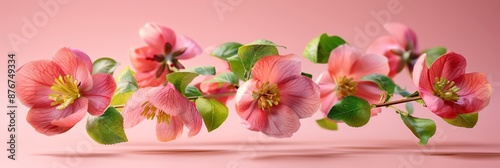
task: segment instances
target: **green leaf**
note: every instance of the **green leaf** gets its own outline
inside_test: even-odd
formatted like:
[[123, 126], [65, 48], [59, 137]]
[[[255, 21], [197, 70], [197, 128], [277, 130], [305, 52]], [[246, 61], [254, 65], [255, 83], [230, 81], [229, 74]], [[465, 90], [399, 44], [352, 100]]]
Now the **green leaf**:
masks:
[[204, 82], [211, 83], [227, 83], [237, 85], [239, 84], [238, 78], [236, 77], [234, 73], [230, 72], [224, 72], [226, 73], [221, 73], [217, 75], [213, 78], [206, 81]]
[[264, 39], [261, 39], [257, 40], [245, 45], [245, 46], [254, 45], [263, 45], [268, 46], [281, 47], [286, 48], [285, 46], [279, 45], [274, 43], [274, 42]]
[[246, 81], [245, 75], [246, 77], [246, 72], [243, 64], [240, 58], [241, 57], [235, 56], [233, 57], [228, 58], [228, 61], [230, 65], [231, 70], [234, 74], [237, 77], [241, 80]]
[[186, 87], [185, 96], [188, 97], [194, 97], [203, 96], [203, 93], [197, 88], [193, 86], [190, 85]]
[[96, 142], [100, 144], [104, 144], [108, 145], [111, 144], [115, 144], [123, 142], [127, 142], [128, 140], [124, 131], [123, 122], [123, 118], [121, 114], [113, 107], [109, 107], [102, 115], [97, 117], [93, 116], [89, 116], [87, 120], [86, 129], [89, 136]]
[[409, 114], [413, 114], [414, 110], [413, 104], [411, 102], [407, 102], [406, 104], [405, 102], [405, 107], [408, 113]]
[[384, 75], [376, 74], [371, 74], [373, 75], [369, 75], [362, 78], [364, 80], [375, 82], [379, 87], [382, 90], [386, 92], [385, 102], [389, 101], [393, 95], [396, 87], [396, 85], [391, 78], [388, 77]]
[[[116, 80], [117, 86], [117, 88], [111, 100], [110, 104], [111, 106], [122, 105], [126, 104], [126, 103], [131, 96], [138, 90], [138, 86], [134, 76], [135, 73], [128, 67], [126, 67], [118, 76]], [[118, 109], [119, 112], [123, 109]]]
[[407, 114], [400, 114], [401, 118], [406, 126], [410, 129], [415, 136], [420, 139], [419, 145], [420, 144], [425, 145], [431, 137], [435, 134], [436, 130], [436, 125], [434, 121], [429, 119], [419, 118], [417, 118]]
[[411, 93], [409, 93], [406, 89], [405, 87], [404, 89], [399, 86], [396, 85], [395, 89], [395, 93], [400, 95], [404, 97], [407, 97], [411, 95]]
[[229, 57], [236, 56], [238, 52], [238, 48], [242, 46], [242, 44], [235, 42], [228, 42], [223, 44], [222, 44], [217, 47], [212, 51], [211, 55], [227, 61]]
[[423, 51], [422, 52], [426, 54], [426, 63], [427, 67], [430, 67], [435, 61], [438, 58], [447, 52], [447, 49], [443, 47], [435, 47], [433, 48], [427, 49]]
[[311, 62], [316, 63], [326, 64], [328, 61], [331, 51], [341, 45], [347, 43], [343, 39], [338, 36], [329, 36], [325, 33], [321, 35], [316, 37], [309, 42], [306, 47], [303, 53], [304, 57], [305, 57], [311, 61]]
[[197, 67], [186, 69], [180, 72], [191, 72], [206, 76], [213, 75], [217, 74], [216, 73], [216, 71], [214, 66], [206, 66], [202, 67]]
[[102, 73], [113, 74], [113, 73], [115, 70], [120, 64], [114, 60], [110, 58], [104, 57], [105, 58], [100, 58], [94, 61], [93, 66], [92, 74]]
[[445, 121], [451, 125], [459, 127], [469, 128], [473, 128], [477, 123], [478, 119], [478, 113], [474, 113], [470, 114], [458, 114], [455, 119], [444, 119]]
[[301, 75], [307, 77], [311, 79], [313, 78], [313, 75], [308, 73], [302, 72]]
[[335, 104], [331, 109], [327, 117], [333, 120], [339, 121], [344, 121], [348, 125], [352, 127], [360, 127], [366, 125], [370, 119], [371, 113], [370, 114], [371, 106], [366, 100], [361, 98], [353, 96], [347, 96]]
[[191, 72], [175, 72], [167, 75], [167, 80], [175, 86], [176, 90], [178, 90], [181, 94], [185, 95], [186, 87], [187, 87], [189, 83], [191, 83], [194, 78], [198, 76], [199, 76], [199, 74]]
[[[247, 80], [251, 77], [251, 71], [256, 62], [260, 59], [266, 56], [274, 55], [278, 55], [279, 54], [277, 49], [275, 45], [265, 44], [254, 43], [255, 44], [245, 45], [240, 47], [238, 51], [238, 56], [240, 59], [244, 69], [244, 79]], [[230, 59], [230, 63], [231, 65], [231, 61]]]
[[317, 120], [316, 119], [316, 123], [322, 128], [327, 129], [325, 130], [330, 130], [334, 131], [338, 130], [337, 124], [336, 122], [326, 118], [321, 119]]
[[223, 104], [214, 99], [209, 99], [201, 98], [201, 97], [196, 100], [196, 107], [203, 119], [208, 132], [210, 132], [216, 129], [227, 119], [228, 115], [228, 108]]

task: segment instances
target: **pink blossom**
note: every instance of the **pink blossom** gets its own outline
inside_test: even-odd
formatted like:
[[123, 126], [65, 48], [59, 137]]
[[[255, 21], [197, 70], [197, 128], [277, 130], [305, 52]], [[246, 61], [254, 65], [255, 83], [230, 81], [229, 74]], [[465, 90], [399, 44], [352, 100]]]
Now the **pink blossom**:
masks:
[[413, 81], [417, 88], [420, 95], [427, 106], [431, 111], [442, 118], [453, 119], [459, 114], [475, 113], [480, 111], [489, 104], [492, 91], [490, 83], [486, 80], [486, 76], [481, 73], [465, 73], [466, 67], [466, 60], [462, 55], [451, 52], [440, 57], [428, 68], [424, 56], [418, 59], [413, 74]]
[[19, 99], [25, 106], [31, 108], [27, 115], [27, 121], [37, 131], [46, 135], [53, 135], [63, 133], [70, 129], [85, 116], [87, 112], [94, 116], [98, 116], [102, 114], [108, 106], [111, 98], [116, 88], [116, 84], [112, 76], [108, 74], [97, 74], [91, 75], [92, 69], [92, 63], [89, 57], [84, 53], [76, 49], [62, 48], [56, 53], [51, 61], [47, 60], [43, 60], [28, 62], [18, 70], [16, 78], [17, 84], [16, 92]]
[[[205, 94], [206, 95], [219, 95], [224, 94], [233, 93], [237, 91], [236, 86], [233, 84], [226, 83], [210, 82], [206, 81], [213, 78], [213, 76], [211, 76], [205, 78], [205, 82], [201, 82], [198, 86], [201, 92]], [[223, 104], [227, 104], [225, 103], [230, 99], [234, 97], [229, 95], [227, 96], [216, 97], [215, 99]], [[217, 70], [218, 74], [220, 74], [226, 72], [230, 72], [229, 64], [225, 61], [224, 60], [223, 68], [220, 69], [222, 70]]]
[[[405, 25], [398, 23], [388, 23], [383, 26], [389, 32], [390, 36], [383, 36], [375, 40], [367, 49], [367, 53], [371, 53], [379, 55], [383, 55], [387, 57], [389, 62], [390, 70], [389, 77], [393, 77], [403, 69], [407, 64], [411, 65], [411, 62], [420, 56], [418, 49], [416, 33], [411, 29]], [[405, 62], [405, 59], [402, 57], [406, 54], [410, 62]]]
[[310, 79], [301, 75], [301, 65], [298, 57], [291, 55], [286, 56], [268, 56], [257, 61], [252, 71], [252, 78], [244, 83], [238, 90], [235, 98], [237, 111], [247, 128], [253, 131], [259, 131], [269, 136], [278, 137], [289, 137], [299, 129], [300, 125], [299, 119], [310, 117], [316, 112], [320, 104], [319, 89], [317, 85]]
[[153, 23], [148, 23], [143, 27], [141, 28], [139, 32], [142, 39], [146, 42], [147, 46], [134, 49], [131, 51], [130, 58], [133, 66], [137, 71], [135, 75], [137, 82], [140, 87], [157, 86], [164, 84], [166, 80], [166, 75], [175, 70], [184, 69], [184, 66], [178, 61], [181, 60], [192, 58], [202, 53], [202, 51], [198, 44], [189, 38], [181, 35], [176, 34], [173, 30], [167, 27]]
[[175, 88], [170, 82], [166, 86], [150, 87], [142, 88], [132, 95], [125, 106], [122, 112], [124, 119], [124, 128], [130, 128], [135, 126], [145, 119], [152, 119], [156, 118], [157, 122], [156, 127], [157, 140], [164, 142], [174, 140], [182, 134], [184, 124], [189, 130], [190, 130], [188, 136], [193, 136], [199, 133], [201, 128], [202, 120], [200, 115], [196, 109], [195, 105], [175, 89]]
[[[389, 72], [389, 67], [387, 58], [381, 55], [369, 54], [363, 55], [360, 50], [352, 46], [346, 44], [336, 48], [331, 52], [328, 64], [328, 71], [323, 73], [318, 77], [317, 82], [321, 90], [321, 104], [320, 111], [326, 116], [327, 116], [331, 108], [341, 99], [346, 96], [353, 95], [365, 99], [371, 104], [378, 103], [382, 93], [377, 84], [370, 81], [363, 81], [361, 78], [368, 75], [375, 74], [387, 75]], [[374, 115], [381, 111], [378, 107], [370, 112]]]

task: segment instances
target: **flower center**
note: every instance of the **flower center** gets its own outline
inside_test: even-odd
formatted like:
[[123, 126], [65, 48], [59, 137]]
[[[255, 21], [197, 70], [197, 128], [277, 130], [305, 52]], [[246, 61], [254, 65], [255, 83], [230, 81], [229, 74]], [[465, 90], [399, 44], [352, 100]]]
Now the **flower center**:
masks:
[[146, 119], [152, 120], [153, 119], [156, 117], [158, 123], [167, 122], [165, 123], [170, 124], [171, 118], [171, 116], [165, 113], [163, 110], [159, 109], [153, 105], [148, 101], [144, 103], [140, 106], [144, 108], [140, 115], [146, 117]]
[[269, 84], [269, 82], [265, 82], [256, 90], [252, 92], [253, 98], [258, 101], [258, 106], [263, 110], [268, 109], [273, 106], [278, 105], [280, 100], [280, 96], [279, 89], [277, 84]]
[[433, 83], [434, 94], [444, 100], [451, 101], [455, 101], [459, 100], [459, 96], [458, 93], [460, 90], [461, 89], [457, 86], [455, 86], [455, 82], [454, 81], [450, 81], [442, 77], [441, 78], [437, 77], [435, 79], [434, 85]]
[[51, 106], [57, 106], [56, 109], [60, 110], [65, 108], [72, 104], [77, 99], [81, 97], [81, 93], [80, 95], [79, 90], [80, 82], [79, 84], [77, 80], [75, 80], [73, 76], [67, 75], [65, 76], [60, 76], [56, 78], [52, 86], [51, 85], [51, 90], [54, 91], [52, 94], [49, 94], [49, 99], [55, 101], [51, 103]]
[[161, 64], [156, 71], [156, 78], [160, 78], [164, 71], [167, 70], [170, 72], [178, 70], [185, 69], [185, 67], [180, 63], [176, 57], [177, 57], [183, 54], [187, 49], [186, 47], [180, 49], [176, 51], [173, 51], [173, 47], [170, 43], [166, 43], [164, 46], [164, 53], [162, 54], [154, 55], [153, 58], [145, 58], [148, 60], [157, 62]]
[[336, 95], [338, 98], [342, 98], [350, 95], [354, 95], [357, 91], [357, 84], [354, 80], [353, 78], [348, 78], [345, 76], [338, 78], [334, 81], [336, 81], [336, 86], [334, 90], [335, 92], [336, 90]]

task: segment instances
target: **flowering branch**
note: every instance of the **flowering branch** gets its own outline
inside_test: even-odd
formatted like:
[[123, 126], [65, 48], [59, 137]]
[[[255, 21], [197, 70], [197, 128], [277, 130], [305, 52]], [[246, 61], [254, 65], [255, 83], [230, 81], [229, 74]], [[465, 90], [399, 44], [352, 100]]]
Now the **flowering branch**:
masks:
[[423, 99], [419, 96], [420, 97], [414, 97], [402, 99], [400, 100], [392, 101], [384, 103], [377, 104], [371, 105], [378, 108], [379, 107], [389, 107], [389, 106], [403, 103], [415, 101], [417, 101]]

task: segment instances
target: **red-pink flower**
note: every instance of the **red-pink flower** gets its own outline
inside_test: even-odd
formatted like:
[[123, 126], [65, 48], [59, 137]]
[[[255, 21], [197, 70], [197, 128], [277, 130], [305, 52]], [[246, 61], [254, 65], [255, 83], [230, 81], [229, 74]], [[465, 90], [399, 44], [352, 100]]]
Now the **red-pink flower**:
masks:
[[112, 96], [116, 88], [116, 84], [112, 76], [108, 74], [97, 74], [91, 75], [92, 69], [92, 63], [89, 57], [84, 53], [76, 49], [62, 48], [55, 55], [51, 61], [47, 60], [40, 60], [27, 63], [18, 70], [16, 80], [17, 86], [16, 90], [19, 100], [26, 106], [31, 108], [27, 115], [27, 122], [39, 132], [46, 135], [53, 135], [63, 133], [70, 129], [85, 116], [87, 112], [95, 116], [101, 115], [109, 105]]
[[[352, 46], [346, 44], [336, 48], [331, 52], [328, 63], [328, 71], [323, 73], [318, 77], [317, 82], [321, 90], [321, 105], [320, 110], [326, 117], [330, 110], [338, 101], [346, 96], [353, 95], [365, 99], [371, 104], [380, 102], [381, 92], [377, 84], [370, 81], [363, 81], [361, 78], [368, 75], [375, 74], [387, 75], [389, 72], [389, 67], [387, 58], [381, 55], [369, 54], [363, 55], [360, 50]], [[373, 116], [381, 110], [376, 108], [371, 111]]]
[[425, 55], [418, 59], [413, 72], [413, 81], [426, 105], [431, 111], [442, 118], [453, 119], [459, 114], [473, 113], [478, 112], [488, 105], [492, 90], [490, 83], [486, 80], [486, 76], [481, 73], [471, 73], [465, 74], [466, 66], [466, 60], [462, 55], [452, 52], [439, 57], [428, 69], [425, 59]]
[[[398, 23], [388, 23], [383, 26], [389, 32], [390, 36], [383, 36], [375, 40], [367, 49], [367, 53], [371, 53], [385, 56], [388, 58], [390, 69], [389, 77], [393, 77], [403, 69], [407, 64], [412, 65], [411, 62], [420, 56], [418, 49], [416, 33], [411, 29], [405, 25]], [[404, 54], [406, 56], [409, 62], [405, 62]]]
[[157, 140], [164, 142], [174, 140], [182, 134], [184, 124], [190, 130], [188, 136], [190, 137], [198, 134], [201, 128], [202, 120], [200, 115], [196, 109], [195, 105], [175, 89], [175, 88], [170, 82], [166, 86], [150, 87], [142, 88], [132, 95], [125, 106], [122, 112], [124, 119], [124, 128], [130, 128], [135, 126], [145, 119], [157, 119], [156, 130]]
[[148, 23], [143, 27], [139, 31], [141, 37], [147, 44], [147, 46], [137, 48], [132, 50], [130, 56], [133, 67], [137, 70], [135, 77], [140, 87], [157, 86], [161, 85], [165, 83], [167, 74], [175, 70], [184, 69], [184, 66], [178, 61], [191, 58], [202, 53], [202, 51], [198, 44], [189, 38], [181, 35], [176, 34], [173, 30], [167, 27], [153, 23]]
[[[205, 94], [206, 95], [217, 95], [233, 93], [237, 91], [237, 90], [234, 84], [225, 83], [211, 82], [201, 82], [198, 86], [201, 92]], [[230, 99], [234, 97], [235, 96], [226, 95], [228, 96], [215, 97], [215, 99], [223, 104], [227, 104], [225, 103]], [[224, 60], [224, 65], [225, 65], [222, 69], [222, 73], [229, 71], [230, 73], [229, 64], [225, 61]], [[204, 81], [206, 81], [211, 79], [214, 77], [206, 77]], [[221, 74], [221, 71], [216, 71], [220, 74]]]
[[300, 125], [299, 119], [310, 117], [316, 112], [320, 104], [319, 89], [317, 85], [310, 79], [301, 75], [301, 65], [298, 57], [291, 55], [286, 56], [268, 56], [257, 61], [252, 71], [252, 78], [244, 83], [238, 90], [235, 98], [236, 104], [236, 109], [239, 115], [243, 120], [248, 129], [255, 131], [260, 131], [269, 136], [278, 137], [289, 137], [299, 129]]

